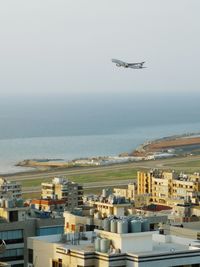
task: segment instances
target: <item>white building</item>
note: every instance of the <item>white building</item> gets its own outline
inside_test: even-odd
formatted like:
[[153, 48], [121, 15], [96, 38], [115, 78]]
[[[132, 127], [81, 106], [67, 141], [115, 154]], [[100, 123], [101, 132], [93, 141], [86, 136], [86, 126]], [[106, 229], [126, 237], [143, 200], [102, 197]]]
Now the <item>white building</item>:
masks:
[[[29, 260], [29, 266], [34, 266], [37, 261], [37, 267], [50, 266], [69, 267], [85, 266], [90, 267], [94, 266], [103, 267], [113, 266], [124, 267], [150, 267], [187, 266], [199, 266], [200, 260], [200, 243], [196, 240], [169, 235], [162, 235], [155, 232], [147, 232], [120, 234], [99, 230], [95, 230], [95, 232], [75, 233], [64, 235], [60, 235], [37, 237], [28, 238]], [[95, 240], [94, 238], [94, 234], [98, 236]], [[98, 240], [100, 241], [98, 246]]]
[[7, 179], [1, 178], [0, 179], [0, 198], [8, 198], [21, 199], [22, 197], [21, 184], [16, 182], [10, 181], [5, 180]]

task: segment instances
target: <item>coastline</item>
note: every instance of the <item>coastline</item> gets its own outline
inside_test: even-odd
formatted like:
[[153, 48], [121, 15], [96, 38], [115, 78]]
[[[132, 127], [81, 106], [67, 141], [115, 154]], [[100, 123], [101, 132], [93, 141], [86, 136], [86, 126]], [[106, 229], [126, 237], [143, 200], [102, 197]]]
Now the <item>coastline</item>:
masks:
[[[30, 170], [22, 171], [18, 174], [23, 173], [38, 172], [40, 173], [48, 171], [53, 171], [59, 169], [70, 169], [87, 167], [102, 166], [125, 163], [142, 161], [145, 160], [156, 160], [173, 157], [180, 157], [193, 154], [198, 155], [200, 154], [200, 132], [196, 133], [188, 133], [177, 135], [175, 135], [159, 138], [142, 144], [131, 153], [122, 153], [117, 156], [106, 156], [90, 157], [75, 159], [69, 161], [65, 161], [62, 159], [26, 159], [17, 163], [16, 166], [30, 168]], [[5, 175], [8, 176], [9, 174]]]

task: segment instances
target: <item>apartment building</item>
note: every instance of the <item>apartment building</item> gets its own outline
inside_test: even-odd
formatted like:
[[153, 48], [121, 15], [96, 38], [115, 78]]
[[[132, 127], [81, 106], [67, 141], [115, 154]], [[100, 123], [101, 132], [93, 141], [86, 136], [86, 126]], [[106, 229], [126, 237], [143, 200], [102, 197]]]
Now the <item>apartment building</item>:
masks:
[[41, 197], [43, 199], [50, 199], [65, 200], [65, 209], [72, 210], [76, 207], [83, 205], [83, 198], [82, 200], [83, 194], [83, 187], [80, 185], [74, 182], [72, 182], [67, 179], [60, 177], [55, 177], [52, 181], [51, 183], [43, 183], [41, 184], [42, 188]]
[[22, 197], [21, 184], [17, 182], [11, 181], [7, 181], [6, 179], [2, 178], [0, 178], [0, 198], [12, 198], [10, 197], [17, 199], [21, 199]]
[[199, 195], [200, 185], [200, 177], [199, 173], [195, 173], [191, 175], [182, 173], [178, 174], [174, 172], [169, 172], [157, 170], [153, 170], [149, 172], [138, 172], [137, 175], [138, 190], [137, 188], [138, 195], [143, 194], [150, 194], [150, 201], [153, 202], [165, 204], [170, 205], [174, 205], [174, 203], [178, 204], [182, 204], [186, 201], [190, 201], [194, 204], [199, 204], [199, 199], [200, 193]]

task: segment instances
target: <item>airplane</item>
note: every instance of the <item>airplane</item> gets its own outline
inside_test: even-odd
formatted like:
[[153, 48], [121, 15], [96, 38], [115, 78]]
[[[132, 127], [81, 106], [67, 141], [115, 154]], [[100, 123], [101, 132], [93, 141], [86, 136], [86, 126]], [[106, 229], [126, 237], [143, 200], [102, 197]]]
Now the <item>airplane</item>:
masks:
[[134, 63], [127, 63], [123, 61], [116, 59], [112, 59], [112, 62], [117, 64], [116, 65], [117, 67], [121, 67], [127, 68], [140, 69], [145, 68], [147, 67], [143, 67], [143, 64], [146, 62]]

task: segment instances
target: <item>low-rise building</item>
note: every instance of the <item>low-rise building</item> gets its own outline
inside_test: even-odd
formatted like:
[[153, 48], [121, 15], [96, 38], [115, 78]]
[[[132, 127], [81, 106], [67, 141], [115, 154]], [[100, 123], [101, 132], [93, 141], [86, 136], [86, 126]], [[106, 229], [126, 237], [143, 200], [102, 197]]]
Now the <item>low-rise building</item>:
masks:
[[30, 203], [31, 207], [36, 209], [39, 210], [47, 212], [58, 211], [63, 212], [65, 208], [66, 203], [64, 199], [56, 200], [58, 199], [34, 199], [30, 201]]
[[113, 189], [114, 193], [114, 195], [121, 197], [124, 197], [130, 201], [134, 201], [135, 199], [136, 194], [137, 196], [137, 184], [135, 183], [129, 183], [127, 188], [115, 188]]

